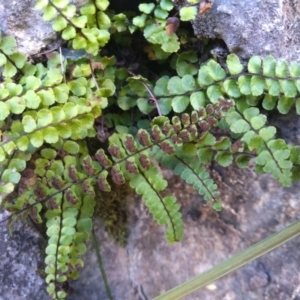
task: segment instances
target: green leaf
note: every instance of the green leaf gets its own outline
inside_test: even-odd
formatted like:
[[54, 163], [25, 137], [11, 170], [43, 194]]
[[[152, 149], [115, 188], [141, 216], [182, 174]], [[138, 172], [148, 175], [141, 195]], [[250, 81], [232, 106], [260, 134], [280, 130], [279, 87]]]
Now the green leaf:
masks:
[[191, 94], [190, 98], [190, 102], [194, 110], [198, 111], [200, 108], [204, 108], [205, 104], [205, 94], [203, 92], [199, 91], [200, 92], [195, 92]]
[[263, 75], [265, 76], [274, 77], [275, 75], [276, 61], [274, 57], [270, 55], [267, 55], [263, 60]]
[[248, 144], [248, 147], [250, 151], [255, 150], [253, 149], [259, 150], [263, 146], [264, 142], [261, 136], [255, 136], [251, 138]]
[[[9, 92], [9, 94], [11, 97], [15, 96], [19, 96], [22, 92], [23, 90], [22, 85], [13, 83], [8, 83], [6, 84], [6, 88]], [[2, 97], [1, 97], [2, 99], [4, 98]]]
[[11, 169], [14, 169], [19, 172], [23, 171], [26, 167], [26, 163], [25, 160], [17, 158], [13, 158], [10, 162], [8, 167]]
[[[10, 107], [10, 111], [15, 114], [20, 114], [25, 110], [26, 106], [26, 104], [23, 98], [19, 97], [13, 97], [6, 101], [6, 102], [9, 106]], [[1, 107], [0, 109], [1, 112]], [[0, 118], [1, 120], [1, 116]], [[1, 106], [1, 103], [0, 105]]]
[[161, 8], [168, 11], [172, 10], [174, 6], [173, 5], [171, 1], [172, 0], [161, 0], [160, 3]]
[[126, 96], [122, 97], [118, 97], [117, 101], [118, 105], [121, 109], [126, 111], [127, 110], [128, 110], [133, 107], [136, 106], [136, 100], [135, 98], [131, 98]]
[[52, 0], [52, 2], [57, 8], [62, 9], [64, 8], [69, 4], [69, 0]]
[[226, 150], [231, 146], [231, 142], [229, 138], [227, 137], [223, 137], [219, 140], [213, 145], [213, 149], [218, 150]]
[[[29, 144], [29, 140], [27, 136], [23, 136], [19, 138], [16, 142], [16, 144], [19, 150], [22, 151], [26, 151], [28, 148]], [[0, 151], [1, 153], [1, 148]]]
[[92, 229], [92, 220], [89, 218], [83, 218], [79, 220], [78, 219], [77, 226], [78, 230], [80, 230], [82, 232], [90, 232]]
[[56, 124], [56, 129], [60, 137], [63, 137], [61, 138], [65, 139], [69, 138], [72, 134], [72, 129], [67, 126], [63, 124], [58, 124], [57, 126]]
[[260, 73], [261, 67], [261, 58], [258, 56], [252, 56], [249, 61], [248, 64], [248, 71], [251, 73], [257, 74]]
[[286, 78], [287, 76], [287, 62], [285, 60], [281, 59], [279, 59], [276, 64], [275, 73], [276, 77], [282, 78]]
[[198, 74], [198, 82], [201, 87], [203, 86], [207, 86], [215, 82], [213, 78], [211, 77], [209, 73], [209, 69], [208, 66], [202, 66], [199, 71]]
[[89, 1], [91, 2], [88, 2], [87, 4], [80, 8], [80, 13], [83, 15], [94, 15], [96, 12], [96, 8], [93, 2]]
[[257, 76], [253, 76], [251, 79], [251, 91], [252, 95], [257, 96], [258, 96], [262, 95], [264, 91], [265, 83], [264, 79]]
[[84, 83], [80, 81], [80, 77], [79, 79], [71, 81], [68, 82], [68, 87], [69, 85], [70, 90], [74, 95], [78, 96], [82, 96], [86, 94], [86, 87]]
[[113, 96], [116, 90], [116, 88], [113, 81], [109, 79], [105, 79], [101, 84], [99, 90], [97, 91], [97, 95], [99, 95], [101, 97], [108, 97]]
[[251, 156], [245, 155], [240, 155], [238, 156], [237, 156], [236, 160], [235, 160], [239, 168], [247, 168], [249, 165], [249, 161], [250, 163]]
[[179, 76], [182, 77], [186, 74], [192, 75], [196, 75], [198, 71], [198, 69], [196, 65], [193, 64], [198, 62], [198, 58], [196, 53], [194, 51], [190, 51], [179, 54], [179, 55], [176, 62], [176, 70]]
[[72, 154], [77, 154], [79, 151], [79, 147], [78, 143], [77, 143], [73, 141], [66, 141], [63, 146], [63, 149], [69, 153]]
[[222, 210], [222, 203], [219, 201], [217, 201], [213, 203], [212, 208], [217, 211], [218, 211], [218, 212]]
[[33, 109], [37, 109], [39, 107], [41, 100], [39, 96], [33, 91], [32, 90], [28, 90], [24, 96], [23, 97], [23, 98], [26, 102], [26, 106], [29, 108]]
[[249, 108], [244, 110], [243, 113], [243, 114], [248, 121], [249, 121], [254, 117], [255, 117], [259, 115], [259, 109], [256, 107], [251, 107]]
[[207, 95], [209, 99], [212, 103], [217, 103], [219, 100], [219, 98], [223, 98], [223, 94], [219, 85], [210, 85], [206, 91]]
[[211, 149], [207, 148], [201, 148], [197, 151], [198, 161], [201, 164], [207, 164], [211, 162], [213, 154], [213, 151]]
[[43, 150], [42, 148], [41, 155], [45, 158], [51, 160], [51, 159], [55, 159], [56, 155], [57, 157], [57, 152], [53, 149], [48, 148], [44, 148]]
[[231, 153], [227, 152], [218, 152], [215, 157], [216, 162], [221, 166], [224, 167], [229, 167], [227, 166], [231, 165], [232, 161], [233, 161], [233, 157]]
[[151, 105], [149, 105], [148, 100], [147, 98], [139, 98], [137, 101], [137, 105], [140, 111], [144, 114], [149, 114], [154, 108], [155, 110], [155, 106]]
[[295, 99], [291, 98], [285, 96], [283, 96], [279, 99], [277, 107], [278, 111], [282, 114], [287, 114], [290, 110], [293, 104], [294, 104], [294, 100]]
[[97, 0], [95, 1], [96, 7], [100, 10], [105, 11], [109, 5], [109, 1], [107, 0]]
[[227, 56], [226, 63], [229, 71], [231, 75], [236, 75], [242, 72], [243, 70], [243, 65], [241, 63], [239, 58], [236, 54], [232, 53]]
[[245, 95], [250, 95], [251, 93], [251, 77], [249, 76], [241, 75], [243, 76], [239, 76], [238, 81], [238, 85], [241, 93]]
[[211, 133], [207, 132], [206, 132], [197, 140], [196, 147], [200, 148], [206, 146], [211, 146], [215, 144], [216, 139]]
[[27, 60], [27, 59], [23, 54], [19, 53], [15, 53], [10, 56], [11, 59], [19, 69], [23, 68]]
[[180, 48], [180, 43], [176, 34], [170, 35], [172, 36], [167, 35], [166, 31], [163, 31], [163, 42], [161, 47], [163, 51], [168, 52], [166, 53], [171, 53], [178, 52], [178, 51]]
[[185, 6], [187, 7], [182, 7], [179, 12], [180, 16], [180, 19], [183, 21], [190, 21], [195, 19], [198, 13], [197, 7], [195, 6]]
[[8, 97], [10, 94], [9, 90], [7, 88], [4, 88], [0, 89], [0, 98], [1, 100], [7, 98], [8, 98]]
[[20, 173], [15, 171], [16, 170], [9, 169], [5, 169], [3, 173], [1, 179], [3, 181], [9, 183], [17, 184], [20, 180], [21, 179], [21, 175]]
[[221, 80], [225, 78], [226, 74], [225, 70], [215, 61], [214, 60], [210, 60], [207, 65], [209, 75], [216, 81], [217, 81]]
[[185, 91], [184, 90], [182, 86], [182, 82], [180, 77], [176, 76], [172, 77], [171, 77], [168, 83], [167, 88], [169, 92], [169, 94], [173, 95], [184, 94]]
[[45, 8], [48, 4], [48, 0], [37, 0], [37, 2], [35, 6], [35, 9], [40, 10]]
[[71, 19], [76, 13], [76, 11], [77, 9], [75, 5], [70, 5], [70, 4], [63, 9], [62, 10], [63, 15], [68, 18]]
[[17, 72], [17, 68], [9, 61], [7, 61], [3, 69], [3, 71], [2, 75], [5, 77], [13, 77]]
[[225, 91], [228, 95], [229, 97], [236, 98], [240, 97], [241, 95], [239, 88], [236, 82], [236, 80], [232, 79], [228, 79], [224, 81], [223, 86]]
[[[0, 147], [0, 162], [3, 162], [5, 159], [6, 158], [5, 153], [2, 147]], [[0, 188], [1, 190], [1, 185]]]
[[169, 93], [167, 87], [169, 79], [169, 77], [167, 76], [162, 76], [158, 81], [157, 79], [154, 89], [154, 94], [157, 96], [165, 96], [169, 95]]
[[0, 54], [0, 66], [6, 65], [5, 64], [7, 61], [7, 59], [5, 55], [1, 53]]
[[187, 74], [183, 76], [181, 80], [182, 86], [182, 88], [186, 91], [192, 91], [196, 89], [196, 84], [195, 80], [193, 76], [189, 74]]
[[76, 17], [71, 19], [71, 21], [76, 27], [80, 28], [84, 28], [86, 26], [87, 20], [88, 22], [87, 16], [83, 15], [82, 16]]
[[73, 45], [74, 50], [85, 49], [87, 46], [87, 41], [84, 37], [77, 35], [76, 36], [73, 40], [72, 43], [72, 47]]
[[10, 36], [7, 36], [3, 38], [1, 43], [0, 48], [6, 55], [12, 55], [16, 50], [17, 45], [15, 40], [14, 38]]
[[111, 25], [111, 23], [110, 19], [108, 15], [102, 11], [99, 11], [97, 14], [97, 19], [99, 26], [100, 29], [109, 29]]
[[0, 187], [0, 204], [2, 204], [2, 198], [4, 198], [4, 195], [9, 194], [13, 192], [15, 187], [13, 183], [5, 183], [7, 184], [2, 184]]
[[48, 125], [52, 123], [53, 119], [53, 117], [50, 110], [46, 109], [42, 109], [38, 111], [37, 116], [38, 121], [37, 124], [38, 127], [43, 127]]
[[22, 123], [24, 127], [24, 131], [28, 133], [29, 133], [33, 131], [37, 128], [37, 125], [35, 119], [31, 116], [29, 115], [25, 115], [22, 120]]
[[154, 10], [154, 14], [156, 18], [161, 19], [166, 19], [168, 16], [168, 12], [164, 10], [160, 7], [159, 6]]
[[58, 32], [63, 30], [67, 27], [68, 23], [66, 19], [60, 15], [55, 19], [55, 20], [52, 25], [53, 30]]
[[34, 147], [38, 148], [43, 145], [44, 139], [43, 135], [41, 131], [37, 131], [33, 133], [30, 136], [30, 142]]
[[273, 96], [279, 96], [280, 92], [280, 86], [278, 81], [273, 79], [267, 79], [265, 80], [266, 86], [270, 95]]
[[47, 5], [47, 6], [44, 11], [43, 18], [46, 21], [51, 21], [54, 17], [55, 19], [55, 17], [57, 13], [56, 9], [51, 5]]
[[9, 116], [10, 112], [10, 107], [7, 103], [3, 102], [0, 101], [0, 121], [3, 121], [4, 120]]
[[297, 98], [296, 101], [295, 106], [296, 104], [296, 111], [299, 116], [300, 114], [300, 98]]
[[64, 40], [69, 40], [75, 38], [76, 34], [76, 32], [75, 28], [69, 25], [63, 30], [62, 35], [61, 35]]
[[133, 24], [138, 27], [144, 27], [145, 25], [146, 19], [147, 21], [147, 16], [146, 14], [142, 14], [142, 15], [134, 17], [132, 20]]
[[293, 61], [289, 63], [289, 72], [291, 77], [300, 77], [300, 64], [297, 62]]
[[285, 96], [288, 97], [295, 97], [297, 94], [297, 89], [293, 81], [289, 80], [279, 80], [279, 82]]
[[56, 101], [56, 102], [60, 103], [64, 103], [68, 100], [69, 96], [69, 88], [67, 84], [61, 84], [61, 85], [54, 87], [53, 90]]
[[172, 103], [172, 107], [174, 111], [175, 112], [179, 113], [184, 112], [189, 104], [189, 97], [187, 96], [177, 96], [173, 98]]
[[268, 94], [264, 97], [262, 104], [263, 108], [267, 110], [271, 110], [274, 109], [274, 108], [276, 104], [277, 99], [274, 97]]
[[63, 77], [61, 73], [61, 70], [54, 68], [50, 68], [47, 72], [47, 76], [45, 78], [42, 83], [44, 87], [50, 87], [54, 85], [60, 84], [62, 81]]
[[40, 98], [43, 106], [50, 106], [55, 103], [55, 99], [56, 100], [52, 89], [48, 89], [50, 90], [40, 90], [37, 94]]
[[261, 115], [261, 114], [257, 116], [252, 118], [250, 121], [251, 125], [253, 128], [253, 129], [257, 130], [264, 126], [266, 122], [267, 119], [265, 115]]
[[43, 134], [44, 140], [48, 143], [52, 144], [56, 143], [59, 139], [59, 136], [57, 130], [53, 127], [46, 127], [48, 128], [44, 128], [42, 132]]
[[241, 119], [231, 124], [230, 129], [232, 131], [235, 133], [241, 133], [246, 132], [250, 130], [250, 126], [245, 120]]
[[270, 126], [260, 129], [259, 134], [259, 136], [261, 136], [265, 142], [269, 141], [271, 139], [275, 136], [277, 130], [276, 129], [274, 126]]
[[27, 90], [32, 90], [34, 91], [38, 89], [41, 85], [41, 81], [40, 79], [35, 77], [36, 76], [27, 76], [26, 79], [26, 86]]
[[12, 141], [8, 141], [10, 142], [7, 142], [3, 145], [2, 146], [4, 150], [5, 150], [8, 155], [13, 155], [11, 154], [15, 151], [16, 147], [16, 144]]
[[138, 7], [140, 11], [146, 14], [150, 14], [153, 10], [155, 8], [155, 4], [153, 3], [143, 3], [138, 6], [140, 7]]

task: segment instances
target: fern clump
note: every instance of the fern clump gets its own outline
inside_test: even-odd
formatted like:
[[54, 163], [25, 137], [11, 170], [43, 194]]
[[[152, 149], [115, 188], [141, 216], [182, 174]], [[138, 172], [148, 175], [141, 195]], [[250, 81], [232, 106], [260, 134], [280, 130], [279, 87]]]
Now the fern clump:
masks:
[[[45, 257], [47, 290], [52, 299], [62, 299], [66, 298], [65, 283], [78, 278], [80, 269], [85, 264], [80, 257], [86, 252], [86, 244], [93, 226], [93, 218], [99, 192], [102, 196], [102, 207], [108, 200], [104, 197], [118, 186], [129, 185], [142, 199], [157, 223], [164, 226], [167, 240], [171, 243], [181, 241], [183, 237], [183, 224], [177, 197], [166, 195], [165, 190], [168, 184], [159, 171], [158, 164], [171, 170], [189, 184], [217, 210], [221, 210], [218, 188], [206, 168], [213, 160], [224, 168], [234, 163], [241, 168], [247, 167], [251, 158], [258, 173], [269, 173], [283, 185], [288, 186], [299, 179], [300, 151], [299, 145], [291, 145], [276, 137], [276, 128], [268, 124], [267, 116], [261, 111], [277, 109], [283, 115], [294, 109], [300, 114], [300, 65], [295, 62], [288, 63], [268, 56], [263, 59], [255, 56], [250, 59], [246, 68], [235, 54], [228, 55], [225, 67], [212, 59], [200, 65], [197, 52], [180, 49], [186, 40], [178, 18], [170, 15], [174, 5], [168, 0], [162, 0], [158, 3], [140, 4], [138, 14], [117, 14], [109, 10], [109, 0], [91, 0], [78, 9], [67, 0], [38, 0], [36, 8], [42, 10], [45, 21], [52, 21], [52, 26], [75, 52], [71, 58], [60, 50], [51, 53], [51, 57], [43, 62], [31, 62], [16, 50], [16, 41], [11, 37], [0, 37], [0, 63], [3, 78], [0, 88], [0, 204], [15, 216], [21, 213], [28, 214], [35, 223], [45, 223], [48, 240]], [[171, 65], [169, 70], [147, 78], [119, 61], [118, 55], [106, 56], [112, 39], [113, 45], [135, 45], [130, 36], [134, 33], [142, 33], [145, 39], [145, 52], [152, 60]], [[194, 16], [195, 5], [181, 10], [180, 15], [183, 22]]]

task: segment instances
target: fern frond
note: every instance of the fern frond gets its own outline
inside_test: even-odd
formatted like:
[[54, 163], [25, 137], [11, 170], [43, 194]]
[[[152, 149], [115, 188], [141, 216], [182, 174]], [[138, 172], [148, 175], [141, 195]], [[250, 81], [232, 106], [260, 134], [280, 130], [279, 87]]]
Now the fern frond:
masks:
[[159, 225], [166, 225], [167, 227], [165, 234], [167, 239], [170, 244], [176, 241], [181, 241], [183, 236], [183, 228], [181, 214], [179, 211], [179, 206], [176, 202], [176, 197], [171, 196], [167, 196], [163, 197], [160, 193], [167, 187], [167, 183], [162, 177], [157, 169], [152, 165], [148, 170], [141, 173], [130, 176], [129, 183], [132, 188], [134, 188], [137, 194], [141, 195], [141, 196], [152, 215]]
[[184, 156], [184, 158], [180, 158], [179, 154], [176, 150], [176, 155], [166, 155], [158, 146], [154, 146], [151, 153], [163, 166], [173, 171], [177, 175], [178, 175], [188, 184], [192, 185], [195, 190], [207, 201], [218, 202], [218, 194], [217, 186], [214, 182], [210, 177], [207, 171], [204, 166], [197, 162], [197, 158], [196, 160], [195, 157], [190, 157]]

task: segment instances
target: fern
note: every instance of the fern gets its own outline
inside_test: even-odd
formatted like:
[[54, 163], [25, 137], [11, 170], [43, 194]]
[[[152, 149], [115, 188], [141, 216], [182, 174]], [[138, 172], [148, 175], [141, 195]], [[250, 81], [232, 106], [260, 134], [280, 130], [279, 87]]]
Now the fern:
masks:
[[[30, 216], [35, 223], [46, 223], [48, 240], [45, 262], [49, 295], [54, 299], [65, 299], [64, 282], [78, 278], [80, 269], [84, 264], [80, 256], [84, 254], [91, 230], [98, 190], [107, 194], [117, 186], [128, 184], [139, 194], [158, 224], [164, 226], [166, 238], [170, 243], [181, 241], [183, 237], [183, 226], [180, 207], [175, 197], [166, 195], [167, 182], [160, 173], [157, 163], [171, 170], [189, 184], [217, 210], [221, 210], [218, 188], [206, 168], [213, 160], [223, 167], [236, 163], [240, 167], [245, 168], [253, 157], [257, 173], [269, 173], [286, 187], [300, 179], [300, 146], [291, 145], [276, 137], [276, 128], [268, 124], [267, 116], [260, 111], [260, 103], [265, 110], [276, 109], [284, 115], [294, 108], [299, 115], [300, 65], [295, 62], [276, 61], [271, 55], [263, 59], [255, 56], [250, 59], [246, 68], [235, 54], [229, 54], [225, 67], [211, 59], [200, 66], [197, 53], [193, 51], [176, 53], [184, 40], [181, 30], [172, 32], [168, 26], [179, 21], [176, 17], [168, 17], [174, 5], [168, 0], [163, 0], [156, 4], [140, 4], [138, 14], [130, 17], [109, 11], [107, 0], [91, 0], [79, 10], [67, 0], [38, 0], [35, 8], [43, 10], [43, 16], [46, 21], [52, 21], [52, 26], [74, 50], [84, 50], [70, 57], [60, 51], [52, 53], [51, 57], [42, 63], [31, 63], [21, 54], [16, 51], [16, 41], [11, 37], [0, 37], [0, 63], [3, 79], [0, 89], [0, 204], [12, 213], [11, 219], [22, 213]], [[163, 75], [154, 80], [135, 73], [129, 68], [119, 65], [117, 55], [109, 57], [103, 55], [101, 51], [112, 37], [117, 45], [131, 42], [121, 38], [140, 30], [145, 38], [148, 57], [161, 62], [171, 57], [171, 65], [178, 75], [172, 76]], [[196, 7], [192, 6], [179, 11], [183, 21], [194, 17]]]

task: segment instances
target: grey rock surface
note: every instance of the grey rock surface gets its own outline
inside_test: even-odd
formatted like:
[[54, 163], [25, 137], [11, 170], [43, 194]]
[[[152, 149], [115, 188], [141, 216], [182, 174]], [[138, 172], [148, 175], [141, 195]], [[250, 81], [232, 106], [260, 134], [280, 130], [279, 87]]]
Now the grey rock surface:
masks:
[[[10, 35], [16, 38], [18, 50], [27, 56], [33, 55], [38, 53], [47, 46], [53, 44], [53, 47], [57, 47], [56, 43], [57, 41], [57, 35], [53, 30], [50, 22], [45, 22], [42, 18], [42, 12], [34, 9], [37, 0], [14, 0], [10, 1], [2, 0], [0, 3], [0, 30], [6, 35]], [[88, 0], [73, 0], [72, 2], [80, 7], [85, 4]]]
[[36, 0], [26, 0], [22, 1], [16, 0], [10, 1], [0, 1], [0, 30], [6, 35], [10, 35], [15, 37], [17, 41], [19, 51], [28, 56], [38, 53], [39, 51], [50, 43], [55, 41], [57, 37], [56, 33], [52, 29], [51, 24], [43, 21], [41, 11], [34, 10]]
[[[192, 22], [195, 34], [200, 38], [207, 37], [220, 39], [224, 40], [228, 47], [230, 52], [234, 52], [244, 58], [248, 58], [253, 55], [265, 56], [271, 54], [277, 58], [299, 61], [300, 45], [300, 4], [299, 0], [242, 0], [215, 0], [212, 9], [203, 15], [199, 15], [196, 20]], [[175, 0], [174, 3], [180, 7], [187, 5], [187, 1]]]
[[[43, 272], [44, 266], [43, 264], [44, 258], [43, 250], [46, 244], [46, 242], [35, 228], [21, 221], [16, 222], [13, 226], [12, 236], [9, 231], [5, 223], [0, 224], [0, 300], [23, 299], [48, 299], [45, 282], [40, 273]], [[7, 212], [0, 212], [0, 220], [2, 220], [9, 215]]]

